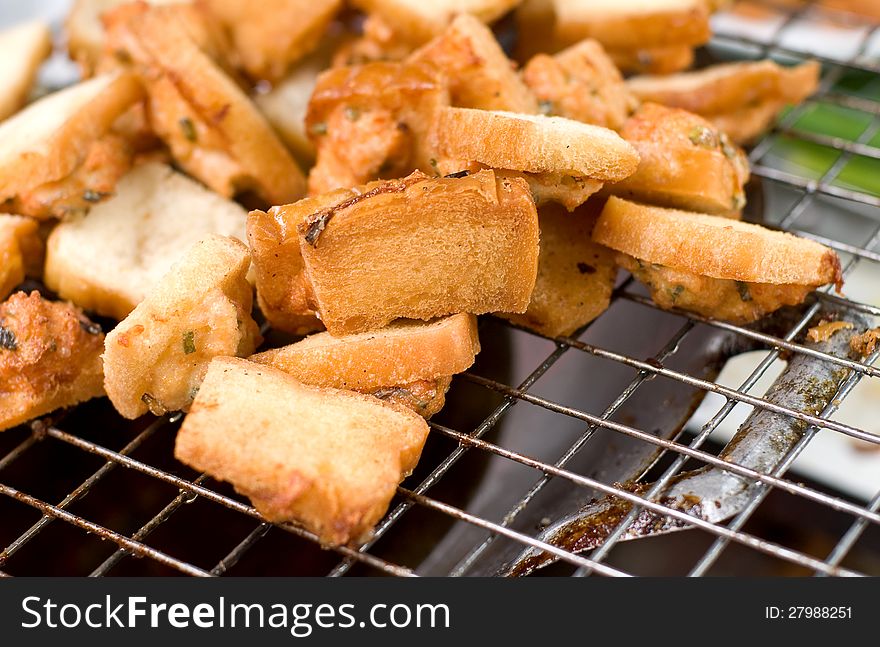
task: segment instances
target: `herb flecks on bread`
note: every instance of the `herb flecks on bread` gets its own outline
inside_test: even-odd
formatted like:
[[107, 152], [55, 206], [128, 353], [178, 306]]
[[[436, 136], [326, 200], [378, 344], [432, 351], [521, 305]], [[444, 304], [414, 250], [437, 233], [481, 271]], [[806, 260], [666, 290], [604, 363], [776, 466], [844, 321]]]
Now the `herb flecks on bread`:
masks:
[[159, 416], [165, 412], [189, 409], [212, 359], [218, 356], [246, 356], [252, 354], [260, 341], [258, 327], [251, 317], [252, 289], [246, 278], [250, 260], [246, 247], [235, 239], [213, 235], [193, 245], [156, 285], [147, 296], [106, 338], [104, 355], [105, 387], [110, 400], [122, 416], [133, 419], [149, 411]]
[[[607, 202], [593, 232], [593, 240], [624, 254], [617, 260], [654, 290], [656, 302], [663, 307], [685, 307], [712, 316], [740, 321], [751, 321], [782, 306], [800, 303], [812, 289], [829, 284], [842, 285], [840, 261], [834, 251], [818, 243], [755, 225], [709, 215], [648, 206], [612, 197]], [[731, 309], [721, 305], [731, 303], [739, 306]]]

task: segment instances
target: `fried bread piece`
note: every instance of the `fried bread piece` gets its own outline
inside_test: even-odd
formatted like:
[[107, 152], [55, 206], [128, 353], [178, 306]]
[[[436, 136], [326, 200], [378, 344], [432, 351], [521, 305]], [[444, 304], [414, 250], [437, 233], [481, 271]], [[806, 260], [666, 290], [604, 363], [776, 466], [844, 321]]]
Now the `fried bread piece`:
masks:
[[376, 62], [363, 65], [331, 69], [321, 74], [309, 103], [306, 120], [307, 130], [317, 149], [317, 160], [309, 175], [309, 194], [316, 195], [338, 188], [348, 188], [378, 178], [402, 177], [415, 169], [430, 169], [432, 156], [427, 137], [438, 108], [449, 104], [447, 88], [434, 66], [408, 63]]
[[101, 76], [48, 95], [0, 124], [0, 202], [6, 201], [6, 208], [19, 214], [40, 218], [61, 217], [71, 212], [86, 210], [94, 203], [105, 199], [112, 191], [116, 181], [130, 166], [130, 153], [124, 140], [109, 133], [114, 121], [144, 95], [134, 74], [116, 73]]
[[490, 168], [523, 173], [540, 203], [549, 198], [558, 200], [571, 210], [601, 188], [603, 182], [614, 182], [629, 176], [637, 167], [638, 155], [633, 147], [611, 130], [563, 118], [457, 108], [444, 108], [439, 111], [431, 137], [442, 172], [467, 168], [467, 162], [477, 162]]
[[617, 262], [650, 288], [654, 301], [663, 308], [675, 307], [738, 323], [753, 321], [783, 306], [799, 304], [811, 290], [832, 282], [840, 289], [842, 279], [839, 259], [832, 250], [818, 243], [754, 225], [709, 215], [646, 206], [612, 197], [607, 202], [593, 232], [593, 240], [618, 251]]
[[228, 74], [200, 46], [185, 15], [172, 5], [153, 7], [141, 2], [118, 7], [103, 17], [108, 31], [108, 46], [130, 58], [146, 86], [149, 97], [148, 114], [152, 128], [170, 148], [176, 162], [185, 170], [225, 197], [251, 191], [269, 203], [285, 203], [303, 196], [305, 183], [303, 174], [262, 114]]
[[540, 239], [540, 251], [537, 280], [526, 312], [522, 314], [502, 315], [506, 319], [548, 337], [568, 336], [599, 316], [608, 308], [617, 273], [612, 251], [592, 241], [591, 232], [598, 216], [598, 210], [589, 203], [570, 214], [557, 205], [548, 205], [539, 209]]
[[190, 466], [233, 484], [237, 491], [249, 497], [257, 510], [271, 522], [297, 521], [327, 545], [341, 545], [365, 540], [387, 509], [399, 482], [415, 468], [428, 433], [427, 423], [411, 411], [363, 394], [303, 385], [293, 377], [277, 369], [234, 358], [213, 359], [197, 397], [178, 434], [174, 457]]
[[248, 214], [247, 235], [253, 264], [259, 309], [273, 328], [298, 335], [303, 335], [324, 328], [315, 313], [310, 285], [305, 276], [297, 228], [310, 214], [332, 206], [350, 195], [345, 189], [305, 199], [293, 204], [273, 207], [267, 212], [256, 210]]
[[52, 47], [50, 27], [43, 22], [33, 21], [0, 31], [0, 120], [8, 118], [24, 105], [33, 86], [40, 64], [50, 55]]
[[250, 78], [268, 80], [274, 82], [280, 80], [294, 63], [316, 48], [321, 37], [330, 22], [342, 6], [342, 0], [262, 0], [256, 5], [250, 0], [198, 0], [219, 22], [228, 32], [238, 61]]
[[[106, 38], [101, 18], [105, 12], [133, 0], [74, 0], [65, 23], [68, 51], [71, 59], [78, 64], [84, 78], [89, 78], [95, 74], [105, 53]], [[145, 0], [150, 4], [189, 4], [193, 0]]]
[[608, 193], [657, 205], [738, 218], [745, 203], [744, 186], [749, 176], [749, 164], [744, 152], [700, 116], [678, 109], [647, 103], [642, 105], [623, 127], [621, 135], [639, 151], [640, 161], [636, 172], [622, 181], [605, 187]]
[[[781, 67], [770, 59], [761, 61], [729, 63], [712, 66], [696, 71], [661, 77], [642, 76], [629, 79], [627, 85], [632, 93], [641, 100], [684, 109], [700, 115], [712, 122], [736, 142], [749, 141], [762, 132], [786, 105], [799, 103], [815, 91], [818, 85], [821, 66], [815, 61], [808, 61], [793, 67]], [[725, 125], [731, 132], [724, 129]]]
[[18, 285], [24, 280], [25, 276], [39, 276], [42, 270], [43, 254], [43, 243], [38, 231], [38, 221], [26, 217], [4, 214], [0, 214], [0, 299], [5, 299], [12, 291]]
[[333, 336], [378, 329], [399, 318], [426, 320], [451, 313], [524, 312], [536, 278], [538, 254], [538, 223], [534, 204], [527, 183], [518, 178], [499, 178], [490, 169], [462, 178], [431, 178], [417, 172], [402, 180], [379, 182], [349, 191], [336, 204], [302, 217], [295, 217], [306, 274], [321, 320]]
[[258, 327], [251, 317], [252, 289], [246, 279], [249, 263], [247, 248], [235, 239], [212, 235], [195, 244], [154, 287], [147, 297], [106, 337], [104, 357], [105, 388], [114, 406], [124, 417], [133, 419], [149, 411], [159, 416], [166, 411], [185, 410], [189, 408], [212, 359], [219, 356], [244, 356], [252, 354], [260, 340]]
[[423, 44], [441, 32], [460, 14], [471, 14], [485, 23], [490, 23], [504, 14], [518, 4], [519, 0], [435, 0], [431, 2], [423, 2], [419, 0], [353, 0], [352, 4], [368, 14], [377, 14], [401, 37], [415, 44]]
[[386, 328], [371, 332], [335, 337], [326, 332], [310, 336], [292, 345], [259, 353], [250, 357], [251, 361], [272, 366], [288, 373], [304, 383], [319, 386], [369, 392], [386, 387], [449, 376], [463, 371], [470, 367], [480, 349], [475, 316], [466, 314], [457, 314], [428, 323], [409, 321], [395, 323]]
[[449, 86], [451, 104], [459, 107], [535, 114], [539, 111], [535, 97], [514, 69], [514, 65], [507, 57], [490, 29], [477, 18], [469, 14], [459, 14], [444, 32], [412, 54], [409, 61], [436, 65], [441, 69]]
[[547, 115], [555, 115], [616, 130], [620, 129], [635, 107], [636, 103], [617, 68], [597, 40], [587, 39], [553, 56], [546, 54], [538, 54], [529, 61], [522, 71], [522, 77], [539, 101], [540, 113]]
[[236, 203], [216, 194], [164, 164], [152, 162], [139, 165], [122, 178], [113, 197], [93, 208], [88, 215], [69, 219], [55, 228], [49, 237], [45, 273], [45, 284], [61, 296], [88, 310], [122, 320], [139, 304], [159, 281], [193, 244], [212, 233], [234, 236], [245, 241], [246, 211]]
[[67, 304], [43, 300], [36, 291], [29, 294], [17, 292], [0, 305], [0, 430], [7, 429], [60, 408], [70, 406], [104, 394], [101, 354], [104, 338], [99, 325], [93, 323], [77, 309]]
[[650, 2], [643, 0], [554, 0], [556, 37], [563, 43], [574, 43], [586, 38], [595, 38], [607, 48], [614, 50], [628, 50], [687, 45], [700, 45], [708, 41], [711, 35], [709, 23], [709, 10], [704, 0], [666, 0]]

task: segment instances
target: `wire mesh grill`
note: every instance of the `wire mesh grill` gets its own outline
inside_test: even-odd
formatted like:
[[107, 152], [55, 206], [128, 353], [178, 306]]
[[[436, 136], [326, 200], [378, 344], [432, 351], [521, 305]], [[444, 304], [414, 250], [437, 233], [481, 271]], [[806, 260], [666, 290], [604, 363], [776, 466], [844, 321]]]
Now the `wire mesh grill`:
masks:
[[[463, 576], [495, 542], [508, 541], [550, 552], [576, 574], [625, 575], [640, 574], [615, 557], [627, 529], [644, 509], [673, 520], [704, 538], [694, 561], [681, 567], [682, 574], [711, 574], [724, 554], [735, 547], [806, 572], [822, 575], [880, 574], [880, 566], [869, 561], [854, 568], [846, 560], [865, 533], [880, 525], [880, 492], [867, 503], [785, 477], [794, 460], [819, 432], [843, 435], [880, 448], [880, 436], [829, 418], [860, 379], [877, 380], [880, 373], [873, 365], [878, 353], [861, 362], [834, 357], [796, 342], [823, 304], [876, 316], [880, 308], [821, 291], [785, 335], [777, 336], [701, 317], [679, 315], [680, 326], [653, 357], [646, 360], [573, 337], [549, 340], [547, 355], [514, 385], [481, 375], [477, 369], [454, 378], [454, 388], [485, 391], [496, 399], [477, 423], [463, 431], [438, 423], [431, 423], [435, 451], [398, 490], [398, 497], [369, 542], [359, 547], [315, 551], [316, 537], [294, 524], [270, 524], [230, 488], [204, 475], [192, 475], [169, 457], [180, 414], [130, 425], [109, 414], [107, 403], [93, 403], [71, 413], [10, 432], [0, 438], [0, 519], [13, 507], [31, 508], [35, 517], [22, 528], [0, 523], [0, 545], [9, 542], [0, 557], [0, 576], [32, 574], [16, 565], [21, 554], [63, 553], [85, 533], [105, 541], [99, 562], [78, 562], [75, 551], [66, 556], [83, 575], [122, 574], [138, 557], [162, 568], [157, 572], [199, 576], [233, 574], [244, 559], [310, 549], [312, 563], [299, 572], [340, 576], [351, 572], [413, 577], [418, 567], [418, 557], [390, 559], [386, 544], [397, 546], [408, 541], [439, 542], [440, 536], [413, 535], [412, 527], [395, 540], [393, 531], [409, 517], [435, 515], [479, 529], [477, 537], [449, 573]], [[850, 74], [879, 74], [880, 64], [864, 56], [880, 32], [880, 24], [862, 21], [862, 36], [854, 55], [844, 60], [821, 56], [823, 75], [819, 93], [786, 114], [750, 152], [753, 175], [796, 195], [773, 226], [824, 242], [840, 253], [848, 274], [862, 264], [880, 263], [880, 193], [854, 189], [840, 178], [853, 159], [880, 160], [880, 101], [842, 92], [841, 83]], [[516, 527], [515, 520], [550, 482], [559, 480], [633, 503], [634, 507], [597, 548], [579, 555], [549, 544]], [[739, 402], [800, 419], [809, 429], [783, 462], [768, 475], [724, 461], [708, 439]], [[653, 380], [670, 380], [723, 397], [726, 404], [697, 432], [667, 439], [615, 419], [616, 412]], [[818, 415], [781, 407], [750, 391], [781, 354], [804, 354], [851, 370], [835, 401]], [[437, 495], [440, 484], [454, 478], [457, 465], [475, 455], [508, 461], [532, 472], [531, 486], [518, 493], [506, 514], [494, 519], [473, 514]], [[757, 484], [745, 508], [727, 523], [712, 523], [663, 503], [662, 492], [687, 464], [717, 466]], [[540, 394], [533, 388], [564, 356], [582, 354], [633, 370], [634, 377], [601, 414], [593, 414]], [[662, 449], [665, 459], [651, 488], [641, 492], [567, 469], [572, 459], [588, 446], [601, 429]], [[760, 343], [765, 352], [743, 384], [733, 388], [669, 367], [699, 326], [722, 330]], [[768, 498], [782, 493], [833, 512], [841, 529], [830, 544], [805, 547], [794, 542], [768, 538], [748, 523]], [[496, 427], [528, 406], [580, 423], [583, 430], [563, 453], [549, 461], [506, 446]], [[805, 58], [805, 54], [785, 44], [786, 29], [820, 10], [810, 5], [781, 4], [762, 2], [781, 16], [772, 33], [759, 39], [718, 25], [711, 46], [739, 46], [755, 57]], [[97, 489], [114, 490], [114, 474], [122, 471], [138, 476], [138, 492], [151, 492], [142, 508], [150, 512], [133, 528], [117, 521], [108, 506], [89, 507], [90, 493]], [[777, 168], [766, 161], [779, 141], [808, 142], [837, 155], [827, 168], [811, 176]], [[858, 206], [858, 217], [867, 235], [852, 243], [809, 224], [804, 215], [823, 206], [827, 198]], [[857, 137], [849, 139], [800, 127], [803, 117], [816, 106], [832, 106], [865, 114], [871, 121]], [[176, 519], [193, 514], [193, 504], [210, 507], [213, 521], [195, 529], [194, 549], [181, 549], [181, 536], [171, 529]], [[634, 308], [656, 308], [629, 280], [616, 289], [612, 303], [627, 302]], [[77, 416], [102, 423], [95, 433], [72, 432]], [[27, 469], [53, 470], [28, 479], [15, 472], [17, 466], [28, 460]], [[118, 496], [117, 506], [132, 506], [131, 490]], [[57, 487], [19, 487], [16, 483], [46, 483], [57, 479]], [[61, 458], [41, 460], [43, 455], [61, 451]], [[229, 530], [219, 542], [211, 542], [222, 528]], [[523, 335], [535, 334], [495, 322]], [[63, 498], [51, 498], [62, 485]], [[846, 22], [850, 19], [837, 14], [833, 20]]]

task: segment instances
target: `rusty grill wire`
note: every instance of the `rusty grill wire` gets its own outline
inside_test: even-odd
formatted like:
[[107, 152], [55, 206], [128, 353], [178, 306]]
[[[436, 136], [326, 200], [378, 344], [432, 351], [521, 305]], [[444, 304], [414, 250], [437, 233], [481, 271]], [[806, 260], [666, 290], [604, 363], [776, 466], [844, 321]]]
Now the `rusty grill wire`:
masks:
[[[454, 378], [503, 396], [500, 404], [474, 428], [464, 432], [431, 422], [432, 433], [444, 436], [456, 445], [420, 482], [405, 481], [398, 489], [399, 499], [376, 528], [373, 540], [357, 548], [334, 547], [340, 561], [327, 574], [341, 577], [357, 564], [372, 574], [414, 576], [414, 566], [391, 562], [370, 552], [374, 545], [414, 508], [423, 508], [485, 530], [485, 534], [449, 574], [465, 575], [476, 560], [500, 537], [543, 550], [572, 565], [577, 575], [631, 576], [605, 561], [641, 510], [649, 510], [708, 534], [713, 542], [688, 572], [695, 576], [707, 574], [731, 542], [820, 575], [864, 575], [840, 564], [871, 524], [880, 525], [880, 492], [866, 506], [784, 477], [795, 458], [822, 428], [880, 447], [880, 436], [828, 418], [861, 378], [878, 379], [880, 372], [874, 365], [878, 352], [863, 362], [840, 359], [794, 342], [824, 303], [880, 317], [880, 308], [846, 299], [826, 291], [817, 292], [813, 303], [783, 338], [688, 314], [681, 327], [652, 359], [642, 360], [582, 342], [576, 337], [555, 339], [553, 351], [520, 383], [513, 386], [469, 372]], [[0, 576], [6, 576], [18, 553], [54, 522], [68, 524], [116, 544], [117, 549], [89, 574], [100, 577], [131, 557], [146, 558], [187, 576], [221, 576], [276, 530], [316, 543], [316, 536], [293, 524], [268, 524], [252, 506], [224, 493], [206, 474], [190, 480], [137, 458], [138, 449], [153, 436], [175, 433], [181, 414], [155, 419], [118, 451], [64, 430], [64, 418], [31, 424], [31, 432], [0, 459], [0, 495], [40, 512], [41, 518], [0, 552]], [[880, 23], [861, 23], [868, 25], [856, 55], [846, 61], [819, 56], [824, 75], [818, 93], [782, 118], [750, 152], [753, 176], [801, 192], [777, 226], [793, 233], [818, 240], [841, 253], [848, 273], [861, 263], [880, 263], [875, 247], [880, 240], [880, 198], [834, 185], [835, 178], [854, 155], [880, 160], [880, 149], [868, 143], [880, 127], [879, 118], [854, 142], [797, 129], [796, 122], [813, 104], [830, 104], [880, 117], [880, 102], [832, 91], [847, 71], [880, 73], [880, 63], [861, 58], [872, 37], [880, 33]], [[611, 494], [634, 504], [633, 509], [598, 548], [586, 555], [577, 555], [512, 528], [513, 521], [552, 479], [563, 479], [576, 486]], [[763, 474], [724, 461], [701, 447], [738, 402], [791, 416], [807, 423], [810, 427], [796, 447], [771, 474]], [[479, 517], [431, 496], [431, 490], [466, 454], [480, 451], [534, 469], [535, 482], [499, 522]], [[725, 397], [727, 403], [686, 443], [681, 435], [669, 441], [610, 418], [646, 382], [656, 377], [673, 380]], [[849, 527], [823, 559], [743, 531], [743, 527], [767, 496], [774, 491], [785, 492], [846, 515]], [[252, 520], [253, 528], [211, 568], [201, 567], [150, 545], [151, 534], [198, 498]], [[747, 393], [781, 353], [802, 353], [852, 370], [833, 404], [817, 416], [781, 407]], [[649, 490], [640, 494], [570, 471], [565, 467], [601, 428], [654, 445], [675, 457]], [[600, 415], [593, 415], [530, 392], [534, 384], [567, 353], [583, 353], [636, 369], [637, 375]], [[136, 532], [126, 535], [69, 510], [106, 476], [117, 469], [133, 471], [177, 489], [178, 493]], [[664, 365], [698, 323], [747, 337], [766, 346], [766, 354], [739, 388], [733, 389], [671, 369]], [[745, 509], [726, 524], [708, 522], [657, 502], [665, 487], [690, 459], [724, 469], [759, 484]], [[38, 445], [57, 442], [99, 458], [104, 464], [55, 505], [5, 483], [3, 471]], [[484, 438], [509, 411], [529, 404], [583, 422], [587, 428], [554, 463], [538, 460]], [[870, 207], [876, 226], [862, 245], [853, 245], [818, 235], [800, 226], [799, 219], [822, 196]], [[775, 137], [780, 135], [832, 148], [841, 155], [819, 179], [806, 178], [761, 164]], [[716, 29], [713, 44], [747, 46], [754, 55], [801, 59], [805, 53], [784, 48], [780, 36], [794, 21], [818, 9], [807, 4], [788, 11], [770, 39], [760, 40]], [[655, 308], [651, 301], [634, 291], [631, 279], [620, 286], [612, 298]], [[768, 0], [763, 4], [780, 8]]]

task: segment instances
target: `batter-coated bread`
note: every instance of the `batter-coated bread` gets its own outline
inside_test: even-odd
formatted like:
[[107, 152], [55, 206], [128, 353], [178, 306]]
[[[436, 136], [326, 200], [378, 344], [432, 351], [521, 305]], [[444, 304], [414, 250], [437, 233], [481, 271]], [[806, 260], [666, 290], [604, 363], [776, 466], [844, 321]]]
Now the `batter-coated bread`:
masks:
[[599, 213], [591, 201], [571, 214], [557, 205], [548, 205], [538, 210], [541, 235], [538, 275], [528, 308], [524, 314], [504, 315], [504, 318], [548, 337], [568, 336], [596, 318], [608, 308], [617, 273], [617, 268], [612, 251], [592, 241], [591, 232]]
[[702, 117], [684, 110], [647, 103], [642, 105], [623, 127], [621, 135], [639, 151], [640, 161], [636, 172], [621, 182], [607, 186], [606, 191], [612, 194], [663, 206], [738, 218], [745, 203], [744, 186], [749, 176], [748, 161], [743, 151]]
[[619, 130], [634, 108], [635, 102], [617, 68], [598, 41], [587, 39], [562, 51], [555, 55], [539, 54], [533, 57], [523, 69], [522, 75], [525, 82], [538, 98], [541, 114], [559, 116], [612, 129]]
[[459, 14], [442, 34], [412, 54], [409, 61], [433, 64], [443, 72], [449, 86], [451, 102], [454, 106], [487, 110], [500, 110], [523, 113], [538, 113], [538, 104], [535, 97], [517, 73], [490, 29], [471, 14]]
[[105, 15], [109, 46], [131, 60], [148, 91], [150, 125], [170, 148], [175, 160], [184, 170], [227, 198], [251, 190], [269, 203], [280, 204], [303, 197], [306, 178], [259, 110], [218, 63], [201, 48], [190, 27], [191, 14], [184, 13], [175, 5], [151, 6], [141, 2], [120, 6]]
[[76, 308], [68, 304], [44, 300], [36, 291], [27, 296], [24, 292], [17, 292], [0, 305], [0, 406], [0, 430], [7, 429], [60, 408], [70, 406], [104, 394], [101, 355], [104, 337], [99, 326], [88, 319]]
[[277, 369], [234, 358], [217, 358], [211, 363], [199, 393], [178, 434], [174, 455], [186, 464], [233, 484], [268, 519], [273, 522], [296, 521], [317, 535], [324, 545], [341, 545], [365, 540], [387, 509], [398, 483], [415, 468], [429, 430], [423, 419], [405, 408], [387, 404], [373, 396], [303, 385], [293, 377]]
[[218, 356], [246, 356], [252, 354], [260, 340], [258, 327], [251, 317], [252, 289], [246, 278], [250, 260], [246, 246], [234, 239], [213, 235], [195, 244], [169, 271], [130, 315], [107, 335], [104, 352], [105, 388], [114, 406], [124, 417], [132, 419], [150, 411], [158, 416], [164, 412], [189, 409], [212, 359]]
[[608, 200], [593, 232], [593, 239], [597, 242], [645, 261], [684, 269], [716, 278], [765, 283], [798, 284], [817, 286], [841, 281], [839, 260], [834, 251], [816, 242], [782, 232], [773, 231], [757, 225], [708, 215], [647, 206], [612, 197]]
[[0, 124], [0, 202], [9, 201], [7, 208], [19, 214], [42, 218], [63, 216], [75, 209], [82, 210], [107, 197], [119, 177], [129, 168], [130, 156], [125, 154], [125, 142], [108, 134], [115, 120], [143, 96], [143, 92], [135, 76], [129, 73], [117, 73], [100, 76], [45, 96]]
[[428, 323], [409, 321], [395, 323], [385, 328], [371, 332], [335, 337], [326, 332], [310, 336], [292, 345], [259, 353], [250, 357], [251, 361], [272, 366], [288, 373], [307, 384], [365, 392], [422, 380], [431, 380], [460, 373], [470, 367], [480, 349], [475, 316], [466, 314], [457, 314]]

